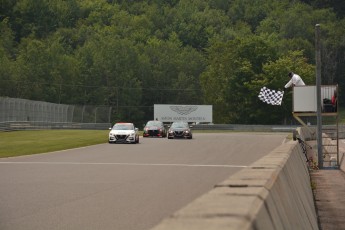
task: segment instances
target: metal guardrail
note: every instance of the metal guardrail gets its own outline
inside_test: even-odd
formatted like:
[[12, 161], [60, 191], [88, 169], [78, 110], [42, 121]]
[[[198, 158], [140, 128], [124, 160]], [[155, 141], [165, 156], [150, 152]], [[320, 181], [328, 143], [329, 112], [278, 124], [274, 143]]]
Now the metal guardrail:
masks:
[[258, 132], [291, 132], [297, 128], [297, 126], [276, 125], [252, 125], [232, 124], [214, 124], [210, 125], [193, 125], [193, 130], [230, 130], [239, 131]]
[[9, 122], [0, 122], [0, 131], [9, 131], [26, 130], [30, 130], [51, 129], [79, 129], [98, 130], [107, 130], [112, 125], [109, 123], [86, 123], [64, 122], [40, 122], [16, 121], [13, 121]]
[[[13, 121], [6, 122], [0, 122], [0, 131], [30, 130], [47, 129], [78, 129], [101, 130], [107, 130], [112, 125], [109, 123], [87, 123], [65, 122], [53, 122]], [[205, 124], [193, 125], [192, 130], [223, 130], [251, 132], [293, 132], [299, 126], [291, 125], [253, 125], [231, 124], [215, 124], [209, 125]], [[339, 139], [345, 139], [345, 125], [339, 125]], [[328, 126], [329, 129], [333, 127]]]

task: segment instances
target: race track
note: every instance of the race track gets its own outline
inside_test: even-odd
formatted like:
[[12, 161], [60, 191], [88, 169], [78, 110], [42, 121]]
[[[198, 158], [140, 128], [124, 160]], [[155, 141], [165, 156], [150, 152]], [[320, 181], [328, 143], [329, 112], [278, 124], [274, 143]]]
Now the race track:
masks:
[[194, 133], [193, 140], [172, 140], [157, 138], [140, 138], [140, 144], [104, 144], [88, 147], [56, 152], [21, 157], [0, 159], [0, 230], [79, 230], [92, 230], [96, 229], [105, 230], [141, 230], [150, 229], [163, 219], [201, 195], [212, 189], [214, 185], [224, 180], [232, 174], [246, 167], [284, 142], [287, 133], [214, 133], [206, 134]]

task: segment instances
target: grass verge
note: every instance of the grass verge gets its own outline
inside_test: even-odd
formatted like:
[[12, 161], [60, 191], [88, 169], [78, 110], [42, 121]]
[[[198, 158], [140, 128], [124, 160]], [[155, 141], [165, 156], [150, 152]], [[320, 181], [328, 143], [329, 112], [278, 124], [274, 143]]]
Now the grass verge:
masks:
[[[28, 155], [49, 152], [62, 150], [86, 146], [104, 143], [107, 143], [109, 130], [35, 130], [33, 131], [22, 131], [0, 132], [0, 158], [12, 157], [24, 155]], [[225, 131], [195, 131], [198, 132], [227, 132]], [[143, 132], [138, 132], [141, 137]]]
[[104, 143], [107, 143], [109, 130], [38, 130], [36, 131], [22, 131], [4, 132], [0, 132], [0, 158], [11, 157], [23, 155], [27, 155], [48, 152], [61, 150]]
[[345, 108], [340, 107], [339, 110], [338, 117], [339, 115], [339, 123], [341, 124], [345, 124]]

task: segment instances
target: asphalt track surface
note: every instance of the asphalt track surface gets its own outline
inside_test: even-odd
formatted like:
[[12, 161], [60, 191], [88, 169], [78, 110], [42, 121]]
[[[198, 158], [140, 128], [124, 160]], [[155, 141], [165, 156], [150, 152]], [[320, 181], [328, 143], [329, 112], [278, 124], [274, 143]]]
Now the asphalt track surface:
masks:
[[224, 180], [234, 173], [242, 169], [267, 154], [285, 141], [286, 133], [219, 133], [205, 134], [195, 133], [192, 140], [169, 140], [165, 138], [140, 138], [140, 144], [102, 144], [88, 147], [28, 156], [0, 159], [0, 230], [7, 230], [115, 230], [143, 230], [152, 228], [164, 218], [170, 215], [198, 197], [212, 189], [214, 185]]

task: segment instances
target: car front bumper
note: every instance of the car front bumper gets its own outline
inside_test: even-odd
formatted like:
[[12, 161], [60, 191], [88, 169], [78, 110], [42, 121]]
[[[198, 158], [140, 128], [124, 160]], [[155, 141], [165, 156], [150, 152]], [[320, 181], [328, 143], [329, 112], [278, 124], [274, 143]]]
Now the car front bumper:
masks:
[[135, 136], [123, 135], [115, 135], [113, 136], [109, 136], [109, 141], [107, 142], [112, 143], [135, 143], [136, 141]]
[[172, 132], [169, 132], [168, 134], [168, 138], [189, 138], [193, 135], [189, 132], [181, 131], [176, 131]]
[[158, 137], [162, 137], [163, 135], [163, 133], [161, 131], [157, 130], [148, 130], [143, 133], [143, 137], [154, 137], [154, 136]]

